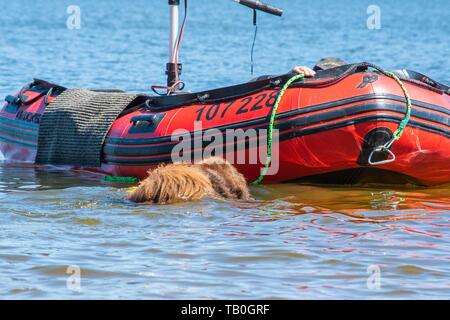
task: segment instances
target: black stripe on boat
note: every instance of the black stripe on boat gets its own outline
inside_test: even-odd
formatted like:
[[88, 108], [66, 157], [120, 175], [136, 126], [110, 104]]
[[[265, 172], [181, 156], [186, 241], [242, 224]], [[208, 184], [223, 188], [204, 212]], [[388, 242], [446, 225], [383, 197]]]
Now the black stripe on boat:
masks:
[[[378, 114], [374, 115], [362, 115], [357, 118], [349, 119], [311, 128], [302, 128], [284, 133], [280, 133], [280, 141], [283, 141], [298, 137], [322, 132], [337, 129], [348, 126], [374, 121], [381, 122], [386, 122], [399, 123], [404, 118], [401, 116], [397, 116], [389, 114]], [[155, 157], [144, 159], [123, 158], [119, 158], [109, 155], [105, 155], [104, 161], [109, 164], [149, 166], [165, 162], [171, 162], [171, 157], [170, 153], [165, 155], [161, 154]], [[450, 130], [435, 127], [426, 123], [419, 122], [419, 121], [412, 120], [408, 123], [410, 127], [421, 129], [430, 132], [436, 133], [450, 138]], [[193, 150], [194, 154], [203, 152], [201, 150]], [[248, 141], [245, 146], [248, 147]]]
[[[350, 106], [345, 108], [335, 109], [328, 112], [301, 117], [296, 118], [277, 123], [276, 127], [280, 132], [303, 127], [341, 119], [348, 117], [371, 112], [380, 112], [387, 111], [401, 114], [404, 110], [404, 106], [396, 103], [382, 102], [376, 102]], [[116, 146], [105, 145], [104, 152], [107, 156], [151, 156], [171, 153], [172, 148], [180, 141], [177, 139], [168, 144], [144, 147]], [[418, 119], [423, 119], [444, 126], [449, 126], [449, 118], [442, 115], [414, 109], [412, 115]], [[423, 127], [433, 129], [433, 132], [448, 136], [449, 130], [429, 124], [423, 124]], [[204, 138], [202, 134], [208, 130], [191, 135], [192, 141]], [[267, 125], [254, 128], [256, 130], [267, 129]], [[203, 148], [211, 143], [208, 141], [203, 141]], [[325, 126], [321, 126], [322, 131], [328, 130]], [[226, 130], [220, 130], [224, 136]], [[379, 113], [374, 116], [383, 117]], [[403, 117], [399, 116], [400, 120]]]
[[18, 145], [22, 147], [33, 148], [33, 149], [37, 148], [37, 144], [36, 143], [32, 141], [28, 141], [20, 139], [16, 136], [7, 136], [9, 135], [2, 133], [4, 132], [0, 132], [0, 140], [9, 143], [7, 144]]
[[0, 123], [0, 132], [3, 132], [11, 134], [16, 135], [19, 137], [27, 137], [31, 139], [36, 139], [36, 143], [37, 142], [38, 132], [36, 131], [26, 131], [21, 128], [16, 127], [8, 125], [3, 125], [5, 124]]
[[[291, 117], [338, 107], [353, 103], [376, 99], [386, 99], [406, 103], [406, 99], [403, 97], [387, 94], [368, 94], [359, 96], [321, 104], [297, 109], [277, 114], [276, 119], [278, 120]], [[106, 144], [123, 145], [145, 145], [169, 143], [173, 142], [171, 136], [163, 136], [165, 137], [129, 139], [131, 138], [106, 138], [105, 142]], [[244, 128], [252, 126], [256, 126], [262, 124], [267, 125], [267, 117], [262, 117], [260, 118], [239, 122], [228, 125], [215, 127], [215, 129], [222, 130]], [[417, 113], [418, 109], [414, 109], [414, 106], [433, 111], [443, 113], [450, 116], [450, 110], [436, 105], [430, 104], [420, 101], [412, 100], [413, 105], [413, 112]], [[438, 119], [443, 123], [448, 122], [448, 118], [444, 116]], [[406, 113], [406, 107], [402, 104], [402, 113]], [[383, 100], [373, 103], [385, 103]]]
[[39, 124], [34, 123], [29, 121], [22, 121], [15, 119], [10, 119], [3, 117], [0, 116], [0, 123], [2, 123], [16, 127], [18, 127], [21, 129], [32, 131], [37, 131], [39, 128]]

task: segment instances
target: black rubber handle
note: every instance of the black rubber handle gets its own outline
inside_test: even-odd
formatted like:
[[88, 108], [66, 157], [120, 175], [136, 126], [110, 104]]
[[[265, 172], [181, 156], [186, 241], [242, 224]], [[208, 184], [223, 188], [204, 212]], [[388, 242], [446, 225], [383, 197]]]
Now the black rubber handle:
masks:
[[7, 97], [6, 95], [5, 101], [9, 103], [7, 104], [19, 104], [20, 102], [20, 98], [16, 96], [8, 95]]
[[263, 3], [261, 1], [253, 0], [233, 0], [236, 2], [240, 4], [256, 10], [258, 10], [274, 15], [278, 16], [282, 16], [283, 12], [283, 10]]
[[156, 119], [156, 116], [153, 114], [149, 115], [145, 115], [135, 116], [131, 118], [130, 122], [134, 124], [139, 121], [143, 121], [151, 123]]

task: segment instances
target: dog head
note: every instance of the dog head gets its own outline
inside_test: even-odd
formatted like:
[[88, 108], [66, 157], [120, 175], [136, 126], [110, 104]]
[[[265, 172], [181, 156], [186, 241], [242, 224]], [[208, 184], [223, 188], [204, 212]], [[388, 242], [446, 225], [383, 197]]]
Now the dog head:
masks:
[[171, 203], [181, 200], [195, 200], [206, 196], [223, 198], [228, 199], [237, 199], [250, 200], [250, 195], [245, 178], [228, 162], [222, 158], [212, 157], [194, 164], [182, 163], [178, 163], [161, 166], [148, 172], [148, 177], [140, 183], [138, 187], [129, 194], [128, 199], [135, 202]]

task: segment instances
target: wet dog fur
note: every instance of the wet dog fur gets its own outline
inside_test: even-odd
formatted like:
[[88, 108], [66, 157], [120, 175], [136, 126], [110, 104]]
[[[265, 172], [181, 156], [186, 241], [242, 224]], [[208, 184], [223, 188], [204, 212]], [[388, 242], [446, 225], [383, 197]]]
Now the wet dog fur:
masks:
[[236, 168], [223, 158], [216, 157], [212, 157], [194, 164], [184, 163], [177, 163], [159, 166], [155, 169], [148, 171], [148, 176], [145, 180], [141, 181], [137, 188], [130, 192], [127, 198], [131, 201], [138, 203], [149, 202], [159, 204], [173, 203], [179, 201], [189, 201], [196, 200], [206, 197], [239, 200], [250, 200], [250, 194], [245, 177], [237, 171]]

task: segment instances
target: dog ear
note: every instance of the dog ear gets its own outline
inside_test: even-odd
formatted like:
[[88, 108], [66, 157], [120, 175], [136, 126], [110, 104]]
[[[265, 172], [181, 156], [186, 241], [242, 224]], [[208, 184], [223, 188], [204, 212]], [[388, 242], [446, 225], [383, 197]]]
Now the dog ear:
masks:
[[221, 175], [218, 171], [206, 166], [205, 165], [202, 169], [208, 177], [211, 183], [212, 187], [217, 194], [223, 198], [227, 199], [231, 199], [235, 198], [235, 196], [231, 191], [229, 185], [224, 176]]
[[226, 171], [225, 178], [229, 186], [231, 191], [235, 196], [237, 199], [246, 200], [250, 200], [251, 197], [247, 182], [244, 176], [240, 173], [239, 173], [235, 167], [230, 165], [231, 169]]
[[214, 189], [221, 195], [226, 198], [248, 200], [250, 199], [250, 194], [245, 177], [231, 164], [225, 159], [217, 157], [211, 157], [199, 163], [199, 164], [208, 174]]

